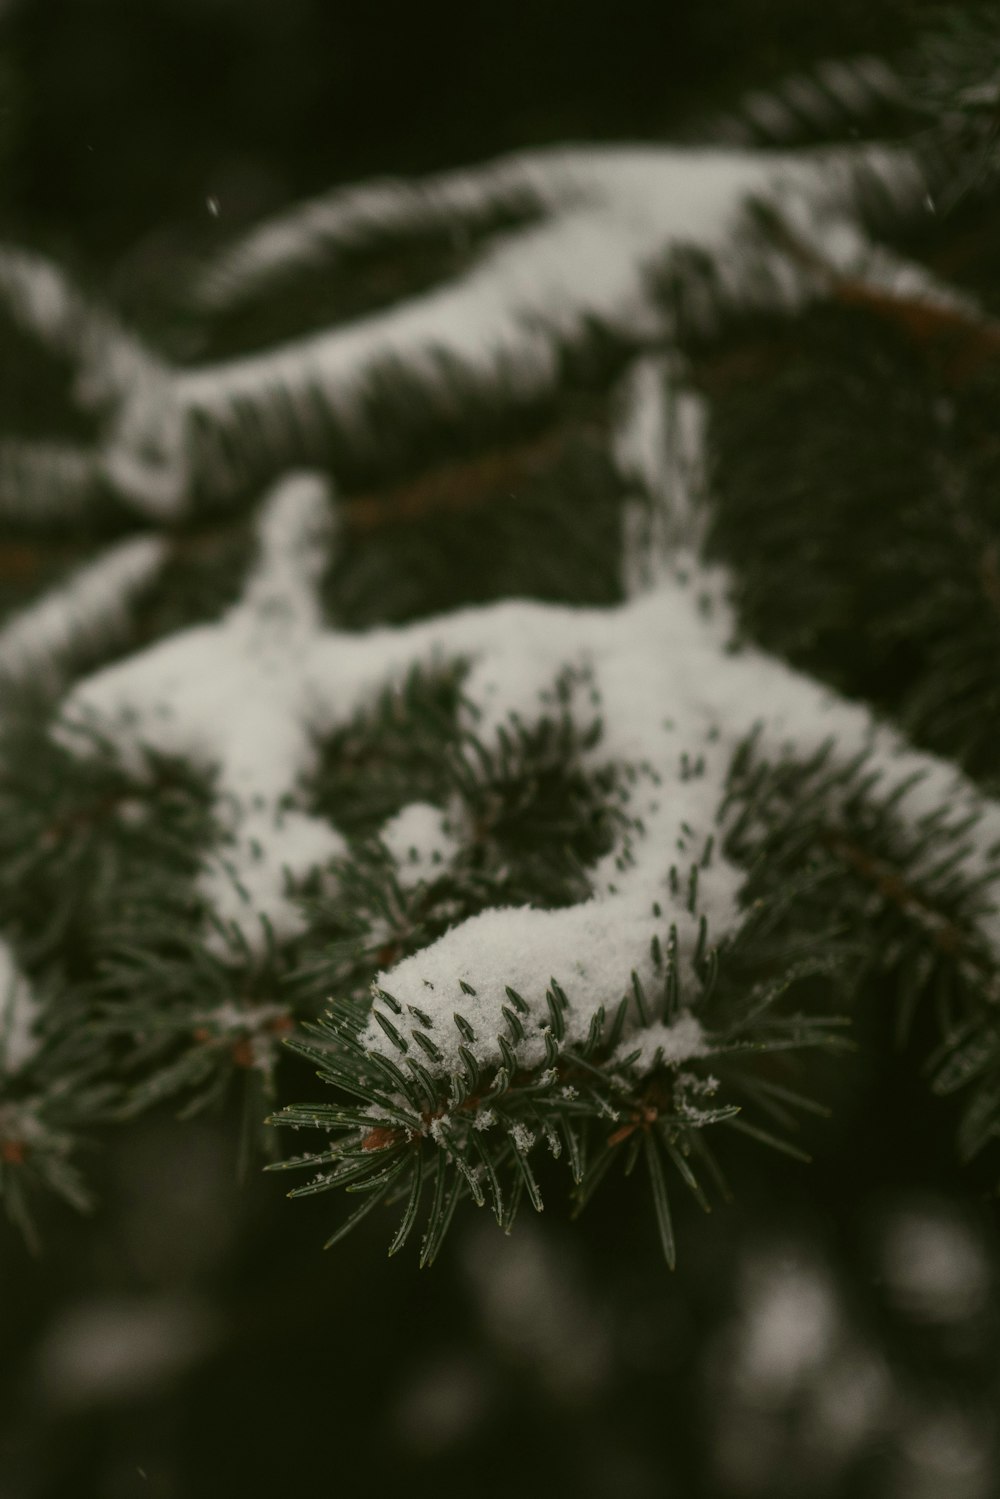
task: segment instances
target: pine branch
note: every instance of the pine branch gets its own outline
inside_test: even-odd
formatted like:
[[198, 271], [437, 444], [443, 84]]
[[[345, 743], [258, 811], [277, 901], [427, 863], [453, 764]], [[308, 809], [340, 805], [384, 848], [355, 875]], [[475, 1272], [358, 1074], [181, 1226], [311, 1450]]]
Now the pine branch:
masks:
[[[741, 1119], [740, 1088], [753, 1103], [748, 1067], [766, 1054], [835, 1044], [833, 1031], [800, 1015], [783, 1016], [773, 1008], [782, 985], [744, 1022], [725, 989], [740, 995], [754, 961], [752, 939], [744, 952], [739, 934], [721, 957], [705, 944], [697, 989], [680, 1000], [675, 935], [661, 944], [656, 989], [647, 995], [635, 974], [632, 990], [596, 1011], [584, 1041], [572, 1046], [572, 1002], [554, 978], [548, 987], [550, 1017], [543, 1060], [531, 1068], [517, 1060], [530, 1009], [520, 994], [507, 985], [506, 1038], [500, 1037], [501, 1065], [480, 1062], [482, 1037], [460, 1007], [453, 1018], [460, 1040], [458, 1070], [442, 1076], [432, 1025], [417, 1012], [418, 1030], [408, 1023], [409, 1045], [394, 1021], [403, 1009], [388, 991], [376, 990], [377, 1011], [397, 1055], [374, 1056], [365, 1041], [361, 1014], [349, 1007], [331, 1011], [311, 1032], [316, 1040], [288, 1043], [319, 1067], [318, 1076], [339, 1092], [346, 1102], [285, 1107], [271, 1123], [344, 1133], [340, 1142], [281, 1163], [282, 1169], [320, 1170], [293, 1197], [344, 1187], [350, 1192], [376, 1189], [390, 1174], [394, 1187], [388, 1201], [405, 1200], [406, 1211], [389, 1253], [397, 1252], [415, 1226], [425, 1181], [433, 1179], [453, 1207], [466, 1198], [491, 1209], [506, 1232], [512, 1228], [523, 1188], [536, 1212], [544, 1206], [530, 1157], [537, 1147], [569, 1165], [577, 1208], [582, 1209], [616, 1159], [630, 1172], [638, 1148], [645, 1150], [665, 1257], [674, 1265], [665, 1169], [676, 1173], [704, 1208], [710, 1207], [691, 1160], [712, 1153], [696, 1132], [737, 1122], [764, 1143], [797, 1153], [787, 1142]], [[432, 1207], [420, 1263], [433, 1261], [445, 1232], [440, 1208]], [[645, 1026], [636, 1046], [622, 1037], [632, 1005], [640, 1006]], [[711, 1015], [719, 1030], [706, 1032], [695, 1015]]]
[[[291, 458], [316, 460], [333, 449], [372, 453], [391, 409], [396, 430], [405, 431], [407, 404], [440, 421], [490, 395], [517, 410], [545, 398], [557, 383], [566, 361], [595, 332], [632, 350], [672, 335], [674, 317], [654, 284], [670, 266], [683, 282], [695, 251], [709, 262], [723, 303], [794, 307], [815, 293], [814, 282], [749, 233], [745, 207], [750, 199], [779, 205], [816, 225], [837, 223], [846, 232], [858, 219], [859, 201], [876, 181], [884, 198], [920, 203], [926, 191], [921, 167], [906, 149], [860, 147], [811, 157], [675, 151], [561, 151], [505, 159], [478, 173], [447, 174], [419, 187], [392, 185], [332, 199], [257, 233], [220, 271], [218, 286], [249, 287], [311, 261], [355, 233], [355, 214], [360, 212], [365, 236], [421, 229], [427, 219], [450, 214], [456, 226], [476, 225], [512, 200], [529, 202], [538, 216], [516, 231], [498, 234], [464, 274], [414, 302], [253, 355], [177, 374], [149, 407], [142, 391], [124, 412], [108, 453], [109, 472], [123, 485], [150, 486], [151, 503], [183, 506], [192, 481], [224, 493]], [[858, 232], [855, 249], [865, 253], [869, 242]]]
[[[25, 295], [19, 335], [76, 372], [67, 404], [92, 422], [86, 433], [17, 434], [0, 451], [24, 534], [60, 515], [102, 553], [0, 634], [0, 665], [71, 686], [54, 719], [47, 703], [12, 697], [3, 726], [1, 924], [6, 982], [2, 1156], [13, 1212], [23, 1217], [25, 1183], [80, 1198], [69, 1156], [88, 1129], [173, 1099], [189, 1112], [219, 1102], [235, 1081], [271, 1099], [288, 1029], [304, 1019], [310, 1039], [292, 1039], [334, 1089], [333, 1102], [290, 1106], [275, 1118], [340, 1134], [297, 1164], [322, 1168], [303, 1192], [341, 1186], [364, 1200], [335, 1238], [380, 1203], [401, 1205], [393, 1253], [422, 1226], [422, 1261], [434, 1259], [463, 1200], [489, 1206], [508, 1232], [522, 1203], [541, 1209], [547, 1157], [566, 1159], [582, 1207], [619, 1164], [648, 1178], [660, 1245], [676, 1254], [670, 1193], [679, 1178], [704, 1206], [717, 1140], [734, 1131], [798, 1157], [797, 1112], [813, 1107], [796, 1080], [798, 1052], [838, 1044], [839, 1012], [863, 969], [899, 975], [901, 1030], [925, 993], [938, 1011], [940, 1091], [971, 1089], [960, 1132], [969, 1153], [998, 1132], [1000, 1043], [993, 1023], [1000, 808], [973, 783], [784, 663], [790, 632], [857, 631], [841, 573], [798, 567], [817, 510], [784, 491], [753, 495], [742, 522], [780, 560], [782, 587], [738, 555], [741, 528], [709, 494], [704, 439], [714, 412], [690, 388], [680, 342], [700, 358], [723, 318], [804, 311], [816, 299], [847, 340], [864, 325], [872, 379], [857, 383], [870, 406], [880, 351], [900, 332], [927, 352], [928, 404], [943, 498], [921, 532], [927, 555], [906, 558], [935, 670], [914, 672], [905, 705], [916, 734], [978, 773], [955, 727], [983, 716], [983, 641], [991, 638], [1000, 597], [985, 506], [941, 410], [935, 379], [957, 402], [990, 399], [995, 332], [975, 301], [884, 245], [919, 212], [941, 166], [931, 140], [794, 153], [572, 148], [508, 158], [421, 184], [384, 184], [323, 199], [264, 227], [209, 271], [197, 295], [220, 315], [203, 348], [248, 337], [200, 369], [172, 369], [81, 297], [58, 274], [12, 251], [0, 266], [0, 289]], [[865, 66], [791, 81], [747, 110], [773, 137], [787, 135], [793, 115], [819, 127], [891, 90]], [[526, 561], [521, 544], [510, 589], [536, 598], [496, 603], [496, 561], [479, 574], [468, 543], [486, 553], [523, 518], [585, 537]], [[358, 274], [325, 304], [324, 323], [300, 327], [304, 273], [338, 268]], [[247, 562], [249, 529], [223, 507], [278, 473], [256, 520], [256, 562]], [[918, 606], [898, 591], [873, 606], [897, 650]], [[777, 446], [794, 483], [842, 464], [786, 461], [795, 421], [779, 409]], [[170, 524], [172, 543], [127, 534], [126, 505]], [[944, 620], [957, 576], [976, 581], [951, 642]], [[753, 589], [782, 616], [775, 640], [753, 620]], [[860, 587], [877, 593], [887, 546], [876, 546]], [[253, 300], [275, 291], [272, 322], [257, 324]], [[856, 496], [838, 496], [855, 547]], [[848, 672], [842, 632], [827, 676]]]

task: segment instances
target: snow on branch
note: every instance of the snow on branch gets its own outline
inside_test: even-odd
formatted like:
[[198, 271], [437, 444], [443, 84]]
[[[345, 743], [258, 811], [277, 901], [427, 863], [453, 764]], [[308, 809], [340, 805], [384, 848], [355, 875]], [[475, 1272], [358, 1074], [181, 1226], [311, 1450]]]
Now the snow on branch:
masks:
[[100, 474], [99, 457], [94, 449], [62, 442], [9, 440], [0, 443], [0, 517], [45, 524], [60, 518], [66, 519], [78, 517], [87, 508]]
[[[552, 980], [568, 997], [568, 1040], [581, 1041], [600, 1007], [620, 1001], [633, 974], [652, 985], [656, 941], [665, 921], [676, 928], [677, 972], [691, 990], [702, 917], [715, 944], [739, 926], [744, 873], [719, 853], [721, 821], [732, 757], [754, 729], [765, 754], [808, 758], [833, 743], [838, 761], [865, 755], [876, 794], [896, 797], [896, 815], [911, 822], [944, 805], [975, 819], [966, 868], [997, 884], [989, 850], [1000, 837], [1000, 811], [943, 763], [913, 751], [861, 707], [843, 701], [759, 650], [733, 650], [722, 577], [683, 551], [649, 586], [616, 608], [590, 609], [509, 600], [399, 627], [352, 634], [324, 627], [315, 594], [333, 523], [323, 481], [303, 473], [286, 479], [270, 494], [260, 518], [261, 558], [241, 602], [219, 623], [186, 631], [91, 677], [72, 690], [59, 731], [72, 742], [75, 727], [96, 725], [130, 767], [140, 771], [144, 744], [213, 772], [224, 842], [204, 867], [201, 892], [219, 920], [260, 949], [266, 921], [281, 939], [301, 928], [288, 882], [318, 870], [331, 886], [346, 843], [337, 828], [306, 810], [306, 785], [322, 741], [418, 666], [465, 661], [460, 731], [490, 749], [514, 726], [531, 728], [551, 713], [551, 687], [568, 670], [585, 688], [565, 708], [591, 723], [596, 705], [603, 733], [581, 753], [583, 769], [628, 768], [617, 841], [589, 872], [591, 895], [580, 904], [560, 909], [489, 909], [452, 927], [438, 940], [378, 975], [364, 1046], [397, 1062], [420, 1031], [420, 1061], [443, 1075], [455, 1067], [463, 1040], [481, 1065], [497, 1065], [512, 989], [521, 1007], [515, 1050], [519, 1065], [537, 1066], [545, 1056]], [[433, 808], [414, 805], [385, 826], [384, 846], [428, 865], [455, 854], [463, 833], [444, 829]], [[1000, 917], [994, 907], [983, 916], [983, 938], [1000, 954]], [[684, 1014], [684, 1055], [697, 1055], [701, 1041], [694, 1018]], [[469, 1033], [455, 1029], [455, 1010], [464, 1015]]]
[[19, 970], [9, 946], [0, 939], [0, 1077], [18, 1072], [33, 1056], [39, 1044], [34, 1028], [39, 1012], [39, 1005], [27, 981]]
[[55, 443], [5, 444], [0, 454], [0, 508], [5, 513], [70, 514], [81, 510], [101, 477], [109, 479], [125, 498], [147, 513], [163, 513], [155, 485], [130, 483], [131, 466], [125, 451], [131, 439], [128, 412], [141, 407], [144, 413], [139, 452], [147, 445], [150, 416], [164, 397], [169, 378], [166, 366], [112, 314], [83, 295], [58, 268], [41, 256], [10, 246], [0, 246], [0, 297], [14, 323], [54, 355], [66, 361], [73, 371], [72, 400], [81, 409], [101, 413], [111, 434], [107, 456], [97, 447], [89, 453]]
[[786, 145], [816, 132], [834, 134], [890, 108], [906, 107], [906, 92], [898, 75], [881, 59], [868, 54], [844, 60], [826, 59], [810, 71], [783, 78], [773, 89], [752, 91], [739, 100], [733, 110], [709, 126], [708, 138], [729, 144], [749, 147], [763, 144]]
[[266, 290], [273, 281], [310, 266], [326, 265], [336, 274], [337, 261], [345, 252], [396, 236], [403, 237], [429, 231], [456, 232], [460, 224], [467, 233], [489, 228], [496, 219], [520, 217], [542, 212], [543, 198], [522, 180], [514, 158], [508, 171], [499, 166], [485, 192], [473, 173], [444, 174], [415, 183], [393, 178], [339, 189], [301, 204], [258, 227], [216, 259], [203, 274], [192, 293], [195, 304], [212, 311], [234, 306]]
[[[430, 397], [447, 404], [453, 386], [512, 402], [531, 401], [549, 392], [559, 379], [562, 354], [597, 328], [636, 347], [672, 342], [678, 313], [663, 287], [680, 281], [686, 319], [711, 317], [721, 304], [793, 308], [814, 295], [830, 295], [844, 278], [952, 307], [959, 301], [925, 273], [872, 243], [858, 223], [866, 193], [875, 182], [884, 198], [911, 210], [926, 197], [927, 183], [916, 157], [905, 148], [868, 146], [793, 153], [648, 147], [594, 147], [536, 151], [419, 183], [386, 183], [334, 194], [255, 232], [206, 274], [204, 297], [223, 302], [332, 251], [358, 240], [412, 233], [451, 220], [457, 233], [481, 223], [506, 203], [533, 205], [538, 215], [490, 237], [470, 266], [451, 281], [393, 307], [263, 352], [176, 373], [170, 381], [137, 388], [108, 441], [106, 471], [138, 502], [165, 514], [183, 508], [200, 464], [222, 489], [239, 481], [239, 457], [222, 459], [212, 434], [230, 429], [249, 450], [273, 447], [272, 460], [319, 447], [330, 424], [362, 441], [372, 437], [371, 389], [381, 380], [411, 379]], [[694, 263], [710, 269], [711, 293], [682, 286]]]
[[677, 354], [646, 357], [634, 361], [617, 392], [617, 417], [612, 436], [613, 455], [618, 471], [638, 492], [626, 500], [623, 518], [623, 584], [626, 597], [649, 590], [677, 561], [679, 552], [699, 550], [706, 519], [704, 453], [706, 415], [703, 401], [685, 382], [685, 363]]
[[55, 354], [69, 361], [76, 369], [75, 397], [83, 408], [94, 409], [135, 394], [137, 381], [145, 388], [161, 369], [154, 355], [107, 310], [96, 305], [74, 287], [61, 270], [40, 256], [11, 246], [0, 246], [0, 296], [13, 320]]
[[265, 938], [259, 916], [265, 915], [280, 938], [298, 929], [298, 913], [285, 896], [285, 872], [303, 874], [343, 853], [343, 839], [326, 824], [286, 805], [314, 761], [308, 700], [312, 689], [305, 668], [322, 628], [315, 586], [325, 558], [330, 515], [323, 481], [301, 474], [283, 480], [263, 510], [259, 527], [261, 555], [241, 601], [220, 623], [187, 630], [83, 682], [70, 695], [60, 731], [67, 745], [81, 747], [74, 730], [89, 722], [114, 733], [122, 760], [138, 776], [143, 776], [143, 746], [179, 756], [215, 774], [219, 816], [229, 836], [202, 876], [203, 896], [224, 928], [238, 927], [257, 948]]
[[153, 580], [165, 560], [167, 545], [160, 537], [143, 536], [120, 543], [72, 574], [62, 586], [14, 616], [0, 631], [0, 678], [22, 680], [30, 676], [55, 686], [73, 661], [95, 655], [127, 634], [130, 604]]
[[160, 537], [142, 536], [119, 543], [74, 573], [61, 586], [13, 617], [0, 631], [0, 680], [42, 679], [51, 687], [59, 683], [71, 663], [94, 655], [125, 638], [130, 622], [130, 605], [154, 579], [166, 559], [167, 543]]

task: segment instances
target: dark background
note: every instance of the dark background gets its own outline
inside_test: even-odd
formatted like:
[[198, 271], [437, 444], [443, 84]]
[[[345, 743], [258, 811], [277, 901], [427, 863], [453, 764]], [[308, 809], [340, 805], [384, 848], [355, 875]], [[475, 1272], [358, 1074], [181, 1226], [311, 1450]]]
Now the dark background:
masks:
[[123, 254], [150, 233], [204, 231], [209, 195], [223, 208], [216, 232], [306, 192], [369, 174], [413, 172], [468, 162], [530, 144], [617, 138], [654, 139], [754, 87], [820, 57], [892, 51], [909, 37], [920, 11], [905, 0], [835, 0], [717, 0], [713, 4], [586, 0], [432, 5], [273, 0], [7, 0], [2, 86], [3, 211], [11, 230], [60, 242], [72, 252], [102, 260]]

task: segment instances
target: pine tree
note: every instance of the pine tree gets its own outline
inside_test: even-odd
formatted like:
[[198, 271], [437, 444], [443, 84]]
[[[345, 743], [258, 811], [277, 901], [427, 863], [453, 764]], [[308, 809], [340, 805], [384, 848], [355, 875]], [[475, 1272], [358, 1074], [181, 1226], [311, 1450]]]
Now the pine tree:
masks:
[[[996, 1483], [993, 1221], [1000, 1109], [996, 624], [996, 130], [1000, 33], [989, 10], [964, 8], [896, 60], [822, 61], [736, 103], [670, 144], [529, 150], [478, 167], [336, 190], [290, 207], [212, 253], [172, 265], [155, 292], [116, 309], [35, 248], [0, 250], [0, 307], [9, 378], [0, 447], [0, 1196], [22, 1239], [43, 1247], [95, 1199], [87, 1157], [177, 1113], [194, 1134], [216, 1115], [246, 1178], [268, 1169], [268, 1232], [305, 1256], [302, 1211], [274, 1199], [317, 1197], [327, 1244], [370, 1298], [378, 1252], [464, 1264], [490, 1338], [551, 1395], [550, 1414], [601, 1392], [610, 1334], [596, 1307], [629, 1306], [629, 1265], [648, 1278], [647, 1305], [706, 1307], [744, 1193], [754, 1223], [784, 1200], [800, 1203], [770, 1243], [743, 1232], [724, 1312], [699, 1312], [708, 1350], [699, 1493], [795, 1495], [816, 1462], [815, 1494], [984, 1494]], [[965, 1197], [903, 1200], [877, 1220], [884, 1304], [873, 1309], [859, 1252], [823, 1243], [801, 1203], [863, 1199], [879, 1130], [934, 1140], [936, 1171]], [[515, 1267], [506, 1302], [488, 1218]], [[676, 1276], [654, 1281], [638, 1225]], [[604, 1492], [577, 1443], [580, 1492]]]

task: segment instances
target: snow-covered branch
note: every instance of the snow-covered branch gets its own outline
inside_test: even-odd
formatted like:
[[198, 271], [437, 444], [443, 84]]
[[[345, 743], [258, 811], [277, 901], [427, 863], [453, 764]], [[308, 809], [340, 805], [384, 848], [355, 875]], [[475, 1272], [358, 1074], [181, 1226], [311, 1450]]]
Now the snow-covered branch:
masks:
[[[405, 235], [452, 218], [456, 230], [480, 223], [505, 203], [523, 203], [537, 210], [521, 226], [497, 232], [455, 280], [342, 327], [318, 330], [294, 342], [227, 362], [186, 370], [126, 402], [107, 448], [108, 473], [139, 502], [166, 512], [186, 505], [200, 465], [222, 489], [245, 476], [220, 454], [211, 434], [238, 427], [250, 466], [255, 446], [275, 460], [320, 450], [331, 424], [363, 444], [372, 437], [371, 389], [381, 381], [414, 380], [431, 402], [447, 406], [457, 381], [471, 395], [485, 391], [508, 402], [530, 402], [551, 391], [559, 376], [561, 356], [597, 328], [635, 347], [671, 343], [677, 312], [663, 287], [680, 281], [686, 318], [710, 319], [730, 305], [793, 308], [809, 297], [830, 294], [836, 277], [904, 289], [907, 295], [951, 306], [958, 300], [926, 274], [873, 244], [859, 226], [861, 203], [873, 184], [904, 213], [922, 203], [927, 190], [921, 166], [907, 149], [867, 146], [792, 154], [652, 147], [590, 147], [531, 152], [417, 184], [383, 183], [316, 201], [255, 232], [206, 275], [205, 297], [225, 303], [329, 252], [336, 276], [336, 251], [361, 236]], [[686, 294], [682, 283], [695, 261], [701, 270]], [[800, 253], [788, 253], [790, 232]], [[710, 296], [701, 273], [710, 268]], [[775, 222], [789, 231], [774, 238]]]
[[[302, 796], [320, 743], [416, 665], [462, 659], [469, 665], [463, 684], [464, 729], [488, 747], [511, 725], [533, 725], [546, 715], [551, 684], [570, 667], [587, 690], [568, 712], [600, 713], [603, 733], [583, 757], [585, 767], [630, 766], [635, 779], [622, 794], [622, 830], [614, 847], [590, 870], [591, 898], [565, 910], [486, 910], [378, 976], [375, 985], [427, 1018], [394, 1017], [390, 1024], [403, 1041], [420, 1025], [440, 1055], [442, 1073], [453, 1067], [462, 1038], [451, 1019], [459, 1005], [477, 1034], [477, 1060], [492, 1063], [511, 986], [528, 1005], [517, 1055], [526, 1066], [540, 1062], [548, 1019], [546, 989], [554, 976], [573, 1002], [570, 1025], [585, 1033], [597, 1008], [622, 997], [633, 973], [652, 984], [656, 935], [666, 920], [676, 926], [680, 972], [688, 972], [704, 916], [716, 944], [737, 929], [745, 874], [716, 850], [730, 766], [737, 749], [755, 729], [762, 753], [808, 760], [830, 741], [843, 763], [866, 753], [876, 795], [897, 796], [897, 816], [914, 821], [942, 803], [978, 819], [965, 864], [972, 876], [996, 873], [988, 851], [1000, 837], [1000, 810], [936, 759], [911, 750], [860, 706], [849, 704], [756, 649], [733, 651], [723, 578], [683, 550], [652, 586], [615, 609], [577, 609], [511, 600], [391, 629], [353, 635], [324, 628], [315, 600], [315, 583], [324, 561], [330, 514], [321, 482], [303, 474], [283, 481], [266, 503], [261, 521], [262, 559], [241, 602], [221, 622], [185, 632], [80, 683], [65, 705], [62, 734], [86, 722], [114, 740], [125, 763], [139, 770], [145, 744], [214, 772], [218, 807], [229, 837], [205, 871], [201, 891], [222, 922], [236, 922], [249, 943], [261, 945], [263, 917], [281, 937], [296, 931], [299, 919], [283, 878], [329, 868], [347, 849], [339, 830], [302, 808]], [[407, 828], [418, 858], [430, 859], [441, 830], [432, 818], [412, 817]], [[373, 1014], [364, 1043], [388, 1056], [394, 1044]], [[994, 908], [982, 931], [1000, 955], [1000, 918]]]

